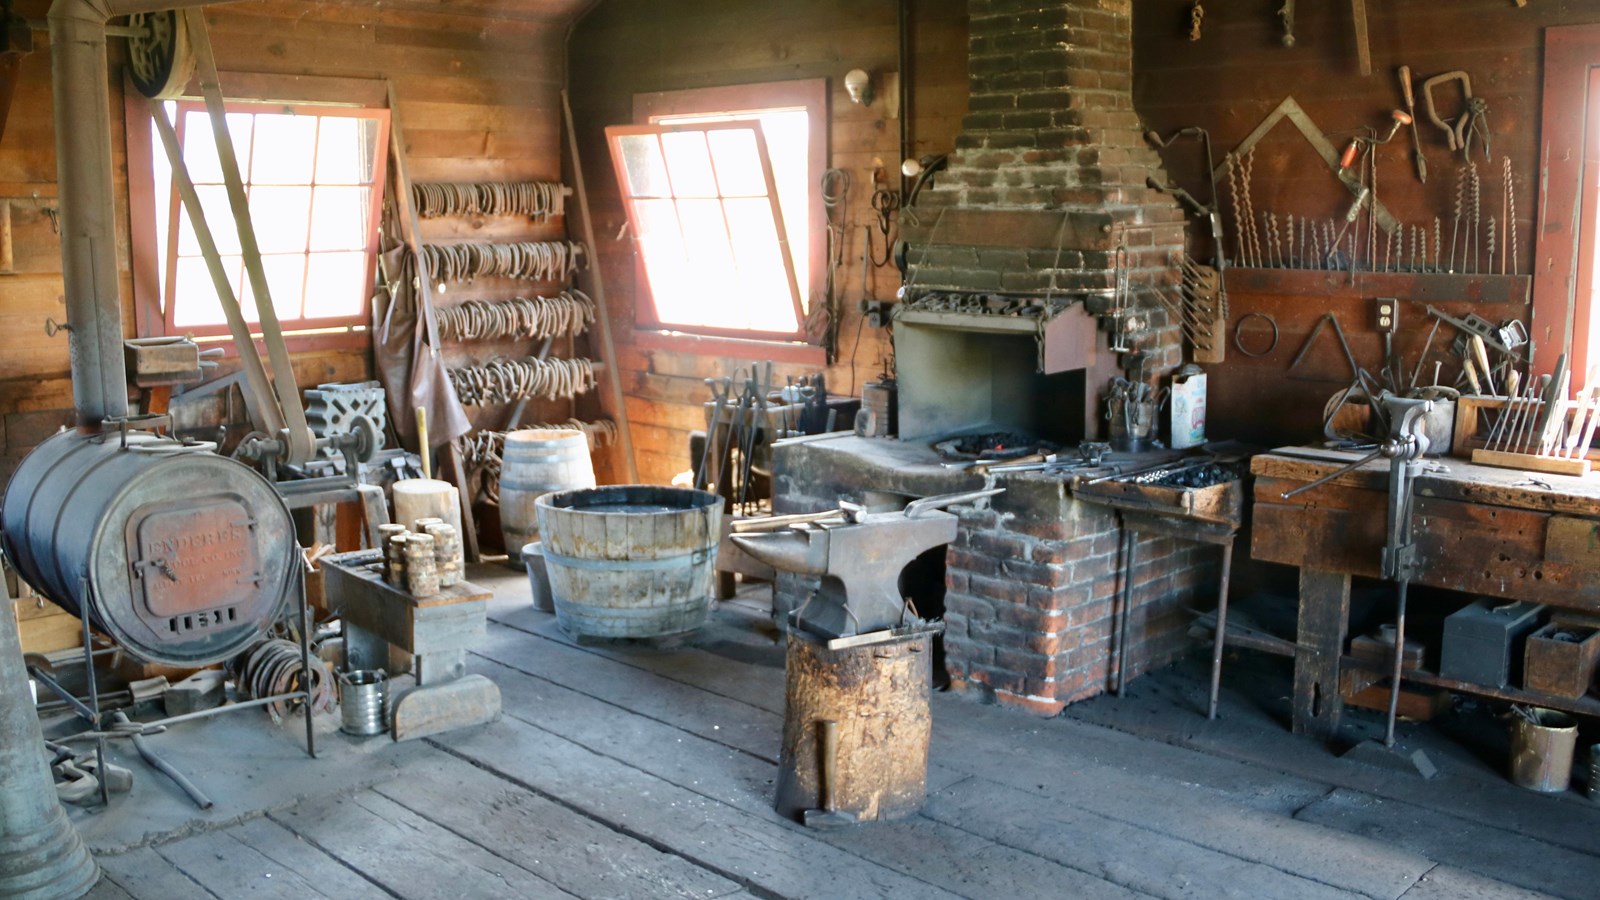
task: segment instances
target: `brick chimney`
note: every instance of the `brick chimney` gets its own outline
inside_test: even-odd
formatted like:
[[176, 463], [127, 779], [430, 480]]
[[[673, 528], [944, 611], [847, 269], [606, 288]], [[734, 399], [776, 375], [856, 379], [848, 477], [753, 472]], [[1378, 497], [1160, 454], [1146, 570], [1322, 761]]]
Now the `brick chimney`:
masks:
[[[1166, 183], [1159, 156], [1145, 141], [1132, 102], [1132, 0], [969, 0], [970, 107], [948, 168], [920, 198], [915, 210], [922, 226], [908, 228], [908, 282], [915, 287], [1027, 293], [1107, 290], [1111, 287], [1118, 225], [1139, 226], [1124, 233], [1133, 283], [1169, 282], [1183, 247], [1183, 213], [1171, 198], [1146, 187], [1147, 177]], [[1137, 346], [1150, 352], [1146, 373], [1169, 370], [1181, 363], [1180, 335], [1153, 302]], [[1038, 246], [1058, 233], [1044, 218], [1024, 227], [1014, 212], [1050, 213], [1050, 224], [1069, 216], [1069, 246]], [[989, 236], [979, 247], [960, 239], [977, 232]], [[1018, 238], [1010, 247], [1002, 237], [1012, 229]]]

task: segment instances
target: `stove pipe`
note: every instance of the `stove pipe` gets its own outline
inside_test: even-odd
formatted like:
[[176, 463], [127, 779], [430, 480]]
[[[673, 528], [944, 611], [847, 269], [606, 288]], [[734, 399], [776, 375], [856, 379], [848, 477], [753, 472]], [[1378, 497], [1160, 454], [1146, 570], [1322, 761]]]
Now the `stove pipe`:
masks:
[[208, 5], [200, 0], [55, 0], [49, 11], [62, 254], [74, 400], [79, 427], [97, 427], [104, 418], [128, 415], [115, 212], [105, 27], [110, 19], [135, 13]]

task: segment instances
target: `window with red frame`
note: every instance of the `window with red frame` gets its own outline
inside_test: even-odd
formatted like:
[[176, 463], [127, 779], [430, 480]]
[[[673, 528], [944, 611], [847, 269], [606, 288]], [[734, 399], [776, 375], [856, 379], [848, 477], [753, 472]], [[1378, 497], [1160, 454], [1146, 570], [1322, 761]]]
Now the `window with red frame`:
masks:
[[688, 89], [635, 95], [633, 125], [606, 129], [631, 234], [639, 250], [640, 283], [636, 301], [636, 323], [645, 330], [795, 343], [806, 340], [805, 322], [812, 302], [823, 294], [827, 270], [826, 216], [818, 184], [827, 161], [827, 81], [813, 79]]
[[[235, 148], [273, 305], [286, 335], [317, 335], [366, 327], [374, 276], [388, 131], [387, 109], [244, 102], [229, 102], [226, 121]], [[172, 179], [166, 155], [155, 136], [151, 160], [162, 321], [167, 334], [190, 334], [200, 338], [229, 334], [222, 308]], [[259, 319], [228, 202], [210, 120], [201, 102], [185, 100], [162, 105], [178, 136], [184, 160], [247, 321]]]

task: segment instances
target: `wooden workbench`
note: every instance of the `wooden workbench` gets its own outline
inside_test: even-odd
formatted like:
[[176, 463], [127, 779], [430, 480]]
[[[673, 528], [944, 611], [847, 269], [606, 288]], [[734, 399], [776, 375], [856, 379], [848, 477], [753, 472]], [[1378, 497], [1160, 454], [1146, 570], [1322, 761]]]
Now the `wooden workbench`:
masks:
[[[1534, 601], [1561, 608], [1600, 614], [1600, 479], [1542, 475], [1478, 466], [1455, 458], [1431, 462], [1416, 484], [1417, 583], [1474, 594]], [[1322, 486], [1284, 501], [1281, 494], [1325, 476], [1361, 455], [1307, 448], [1283, 448], [1254, 457], [1252, 558], [1299, 567], [1299, 608], [1293, 730], [1329, 739], [1337, 732], [1342, 714], [1341, 670], [1361, 664], [1345, 657], [1352, 576], [1378, 577], [1385, 539], [1389, 466], [1386, 460], [1373, 461]], [[1419, 683], [1600, 716], [1600, 702], [1589, 696], [1573, 700], [1522, 690], [1458, 683], [1424, 670], [1408, 670], [1405, 678]]]

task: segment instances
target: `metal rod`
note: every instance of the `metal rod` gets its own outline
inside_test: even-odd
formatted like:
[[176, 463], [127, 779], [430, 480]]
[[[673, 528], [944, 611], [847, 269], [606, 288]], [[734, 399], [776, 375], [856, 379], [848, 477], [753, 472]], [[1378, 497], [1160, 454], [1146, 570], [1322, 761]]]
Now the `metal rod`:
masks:
[[305, 699], [310, 703], [310, 693], [305, 691], [296, 691], [273, 696], [233, 702], [222, 706], [169, 717], [142, 724], [148, 730], [168, 726], [182, 722], [206, 718], [234, 711], [263, 706], [282, 701]]
[[1128, 621], [1131, 616], [1133, 597], [1133, 582], [1135, 574], [1137, 536], [1134, 530], [1128, 527], [1124, 520], [1124, 562], [1125, 566], [1122, 610], [1118, 626], [1117, 647], [1117, 671], [1115, 687], [1115, 695], [1121, 697], [1124, 691], [1126, 668]]
[[[151, 749], [141, 733], [135, 731], [130, 734], [131, 742], [138, 753], [146, 763], [169, 778], [202, 810], [211, 809], [214, 805], [213, 801], [183, 773], [167, 762]], [[114, 713], [113, 722], [119, 725], [128, 725], [132, 724], [123, 712]]]
[[1385, 737], [1384, 742], [1386, 747], [1394, 747], [1398, 705], [1402, 679], [1409, 577], [1402, 577], [1399, 581], [1395, 639], [1394, 642], [1392, 680], [1388, 705]]
[[1213, 650], [1208, 712], [1207, 716], [1208, 720], [1215, 720], [1218, 708], [1228, 605], [1228, 597], [1234, 542], [1231, 538], [1223, 548], [1223, 554]]
[[29, 674], [43, 685], [59, 698], [80, 717], [93, 723], [96, 714], [94, 710], [81, 699], [74, 695], [52, 677], [36, 666], [31, 665], [26, 667]]

